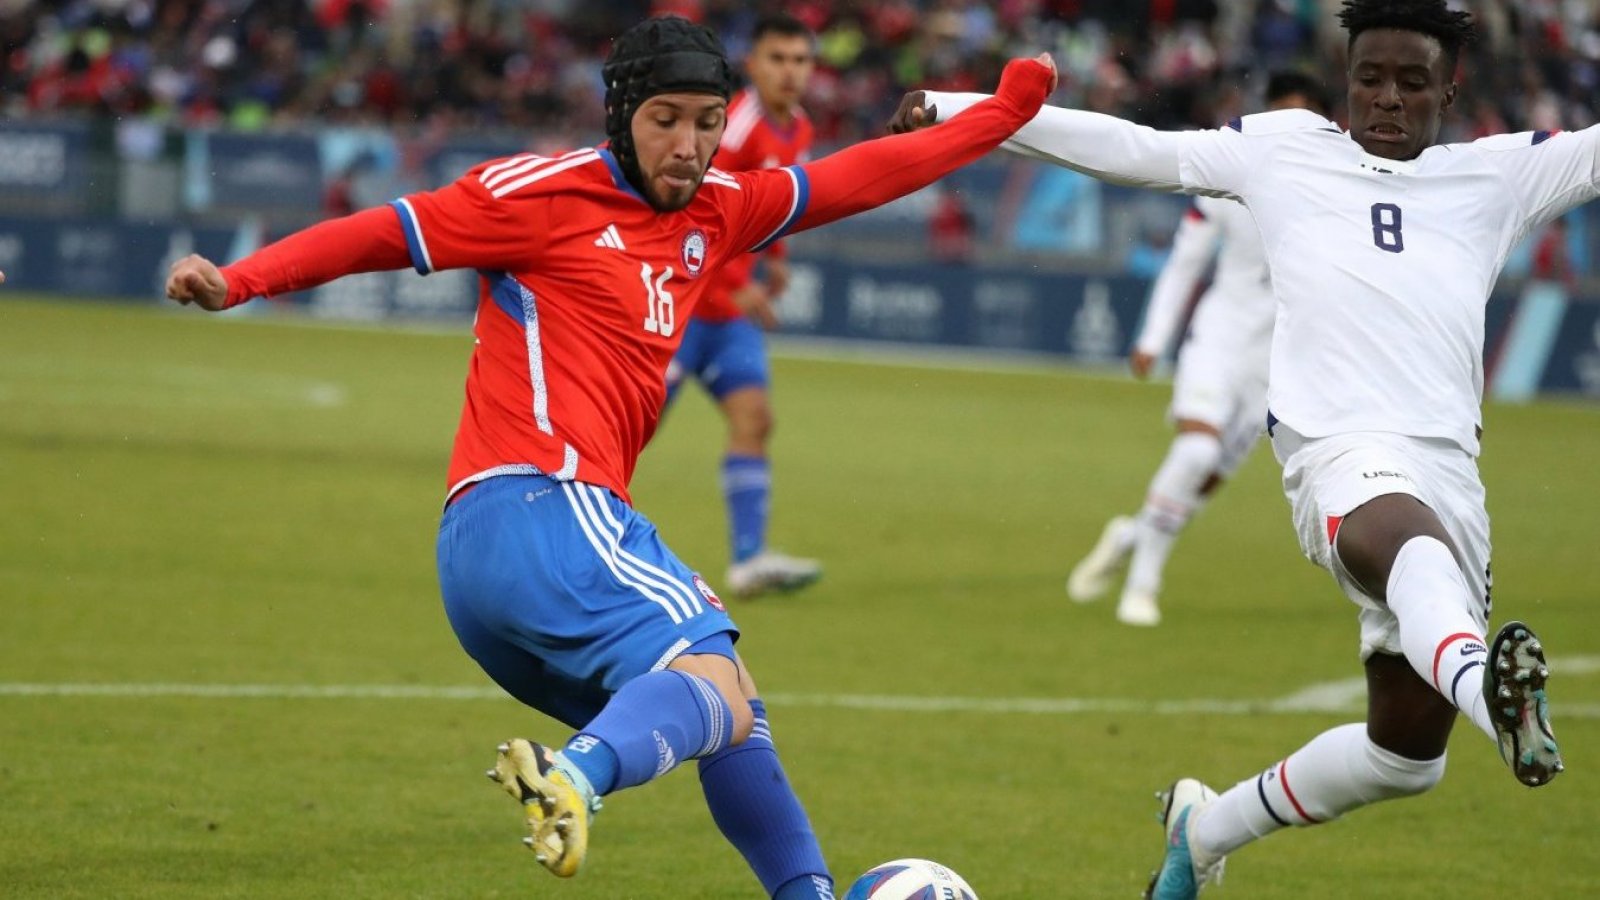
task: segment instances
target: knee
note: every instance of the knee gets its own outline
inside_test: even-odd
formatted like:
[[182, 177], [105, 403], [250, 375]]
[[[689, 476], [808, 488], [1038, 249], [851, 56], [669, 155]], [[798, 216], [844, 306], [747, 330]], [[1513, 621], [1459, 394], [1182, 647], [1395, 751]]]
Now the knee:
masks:
[[1195, 475], [1197, 483], [1202, 483], [1206, 479], [1214, 476], [1220, 466], [1223, 456], [1223, 448], [1219, 437], [1212, 431], [1181, 430], [1175, 439], [1170, 452], [1182, 461], [1185, 469]]
[[754, 713], [748, 701], [741, 693], [731, 697], [725, 697], [730, 713], [731, 730], [730, 745], [741, 745], [748, 739], [752, 732], [754, 724]]
[[1443, 778], [1446, 767], [1446, 757], [1443, 753], [1433, 759], [1419, 760], [1403, 757], [1368, 741], [1368, 760], [1386, 798], [1412, 796], [1424, 793], [1436, 786]]
[[732, 411], [729, 418], [729, 426], [733, 440], [741, 443], [766, 444], [775, 427], [774, 417], [770, 406], [764, 401], [757, 403], [753, 403], [739, 407]]

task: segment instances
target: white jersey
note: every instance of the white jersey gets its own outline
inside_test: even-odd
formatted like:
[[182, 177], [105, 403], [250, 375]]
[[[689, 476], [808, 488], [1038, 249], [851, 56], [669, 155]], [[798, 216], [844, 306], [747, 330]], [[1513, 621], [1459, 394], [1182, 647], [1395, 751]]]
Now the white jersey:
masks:
[[1250, 212], [1238, 202], [1199, 196], [1178, 227], [1167, 262], [1154, 284], [1135, 349], [1156, 356], [1164, 355], [1175, 335], [1188, 302], [1214, 256], [1217, 262], [1211, 283], [1198, 302], [1191, 320], [1188, 342], [1214, 346], [1223, 357], [1235, 360], [1242, 375], [1253, 374], [1264, 381], [1275, 313], [1275, 307], [1262, 240]]
[[[1007, 148], [1121, 183], [1241, 199], [1249, 207], [1263, 236], [1278, 307], [1273, 340], [1269, 401], [1272, 414], [1305, 438], [1371, 431], [1450, 440], [1474, 456], [1479, 449], [1485, 302], [1512, 248], [1535, 227], [1600, 194], [1600, 126], [1573, 133], [1522, 133], [1429, 148], [1412, 161], [1398, 162], [1371, 156], [1333, 123], [1307, 110], [1287, 110], [1248, 116], [1216, 131], [1160, 132], [1103, 115], [1047, 107], [1007, 143]], [[982, 97], [930, 93], [929, 101], [944, 119]]]

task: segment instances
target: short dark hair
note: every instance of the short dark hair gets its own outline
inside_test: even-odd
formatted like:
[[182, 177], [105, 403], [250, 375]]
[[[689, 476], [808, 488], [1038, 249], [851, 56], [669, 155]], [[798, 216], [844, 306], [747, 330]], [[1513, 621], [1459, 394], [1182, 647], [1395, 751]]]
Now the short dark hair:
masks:
[[1271, 73], [1267, 83], [1265, 98], [1268, 104], [1296, 95], [1303, 97], [1311, 106], [1314, 111], [1324, 116], [1328, 115], [1330, 108], [1327, 92], [1320, 80], [1304, 72], [1293, 70], [1279, 70]]
[[1363, 31], [1378, 28], [1391, 28], [1419, 32], [1435, 38], [1440, 44], [1446, 59], [1453, 69], [1458, 60], [1462, 48], [1475, 42], [1478, 34], [1471, 13], [1450, 10], [1444, 0], [1345, 0], [1338, 17], [1348, 33], [1351, 46]]
[[750, 39], [752, 45], [768, 34], [776, 34], [780, 36], [814, 38], [812, 30], [794, 16], [784, 13], [770, 13], [762, 16], [755, 22]]

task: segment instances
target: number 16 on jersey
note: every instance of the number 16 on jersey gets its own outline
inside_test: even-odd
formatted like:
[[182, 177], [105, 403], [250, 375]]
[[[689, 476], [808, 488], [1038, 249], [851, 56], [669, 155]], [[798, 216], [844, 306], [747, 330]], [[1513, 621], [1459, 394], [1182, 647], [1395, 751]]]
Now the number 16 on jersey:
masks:
[[646, 293], [646, 316], [643, 323], [644, 330], [648, 333], [658, 334], [664, 337], [671, 337], [675, 329], [675, 312], [673, 295], [665, 289], [673, 273], [673, 269], [669, 266], [657, 277], [652, 266], [645, 262], [641, 267], [641, 277]]

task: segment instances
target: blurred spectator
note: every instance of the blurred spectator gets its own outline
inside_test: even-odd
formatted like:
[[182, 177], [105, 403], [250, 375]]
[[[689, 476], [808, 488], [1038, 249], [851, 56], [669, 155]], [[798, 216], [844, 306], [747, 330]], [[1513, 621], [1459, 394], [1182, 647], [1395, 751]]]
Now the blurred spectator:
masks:
[[[716, 28], [737, 58], [755, 15], [781, 6], [818, 31], [820, 68], [807, 104], [823, 141], [846, 141], [876, 134], [902, 91], [919, 85], [959, 90], [989, 90], [1005, 58], [1046, 48], [1055, 53], [1064, 78], [1056, 103], [1117, 113], [1160, 127], [1214, 126], [1220, 106], [1247, 107], [1249, 98], [1229, 98], [1267, 68], [1292, 65], [1322, 73], [1338, 95], [1344, 38], [1331, 14], [1338, 0], [851, 0], [737, 3], [732, 0], [201, 0], [0, 0], [0, 112], [8, 116], [97, 115], [256, 129], [320, 121], [418, 129], [535, 131], [557, 145], [592, 140], [601, 130], [599, 64], [612, 35], [648, 12], [684, 14]], [[1472, 137], [1494, 130], [1571, 127], [1592, 122], [1600, 86], [1600, 13], [1595, 3], [1546, 0], [1472, 0], [1460, 4], [1476, 12], [1485, 38], [1462, 62], [1474, 72], [1473, 88], [1447, 137]]]
[[1569, 288], [1575, 287], [1576, 275], [1570, 254], [1568, 229], [1566, 217], [1553, 220], [1539, 235], [1534, 246], [1530, 275], [1533, 279], [1561, 284]]
[[966, 264], [971, 262], [975, 247], [975, 218], [958, 192], [946, 186], [937, 187], [938, 198], [933, 211], [929, 218], [929, 230], [932, 256], [936, 261], [947, 264]]

